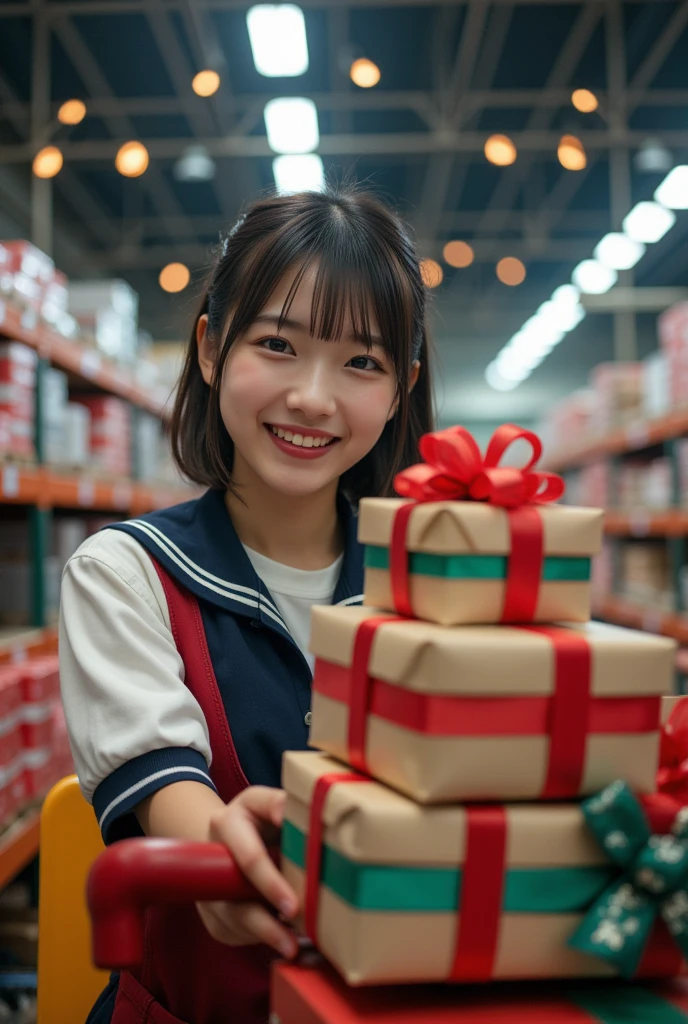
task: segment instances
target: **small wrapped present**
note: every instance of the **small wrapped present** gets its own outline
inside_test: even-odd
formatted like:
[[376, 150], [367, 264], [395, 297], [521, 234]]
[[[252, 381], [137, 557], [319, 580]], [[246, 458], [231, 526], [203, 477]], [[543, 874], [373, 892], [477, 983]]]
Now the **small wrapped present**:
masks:
[[[572, 803], [424, 807], [366, 777], [348, 771], [322, 753], [287, 752], [283, 761], [283, 783], [287, 793], [282, 839], [282, 869], [304, 906], [303, 927], [320, 951], [352, 985], [449, 980], [462, 983], [502, 979], [609, 976], [623, 969], [602, 956], [571, 948], [569, 942], [592, 906], [618, 884], [623, 869], [603, 849], [588, 827], [580, 806]], [[672, 976], [682, 965], [681, 952], [661, 922], [645, 915], [640, 962], [633, 967], [638, 976]], [[663, 817], [652, 831], [667, 830], [673, 818]]]
[[688, 982], [681, 980], [652, 985], [622, 984], [615, 982], [561, 983], [555, 984], [529, 983], [474, 986], [460, 990], [444, 985], [390, 986], [360, 989], [351, 989], [325, 964], [302, 965], [278, 963], [273, 969], [271, 988], [272, 1021], [281, 1024], [631, 1024], [688, 1024]]
[[468, 800], [563, 799], [593, 793], [620, 777], [644, 793], [654, 790], [658, 762], [661, 695], [672, 692], [675, 643], [668, 639], [597, 623], [566, 627], [476, 626], [453, 629], [417, 620], [400, 619], [365, 607], [314, 607], [310, 647], [315, 655], [310, 743], [422, 802]]
[[[364, 604], [443, 624], [584, 621], [590, 618], [590, 560], [601, 548], [603, 520], [602, 510], [549, 505], [563, 493], [563, 481], [557, 476], [531, 470], [542, 452], [537, 435], [508, 424], [496, 431], [484, 459], [470, 434], [458, 426], [422, 437], [419, 448], [426, 462], [411, 467], [395, 477], [396, 492], [413, 500], [374, 498], [361, 500], [359, 515], [359, 539], [365, 546]], [[534, 454], [523, 470], [498, 465], [509, 445], [518, 440], [528, 441]]]

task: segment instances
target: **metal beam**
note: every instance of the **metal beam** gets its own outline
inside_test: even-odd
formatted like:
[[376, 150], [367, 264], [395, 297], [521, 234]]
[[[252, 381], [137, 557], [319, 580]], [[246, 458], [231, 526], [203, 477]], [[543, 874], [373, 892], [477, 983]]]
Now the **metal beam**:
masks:
[[[69, 58], [91, 94], [114, 98], [114, 93], [95, 59], [72, 20], [57, 19], [54, 28]], [[152, 161], [146, 173], [141, 179], [141, 185], [148, 193], [153, 203], [160, 212], [163, 227], [167, 215], [184, 216], [184, 213], [158, 167]], [[105, 119], [109, 130], [116, 136], [124, 136], [121, 141], [135, 139], [137, 135], [132, 124], [127, 116], [121, 113], [114, 113]], [[112, 144], [108, 143], [108, 157], [114, 157], [115, 153], [112, 148]], [[67, 160], [67, 151], [72, 144], [67, 143], [62, 149]], [[171, 239], [173, 234], [169, 232]]]
[[[481, 239], [471, 243], [474, 249], [476, 262], [494, 263], [504, 255], [516, 256], [530, 263], [565, 263], [576, 262], [588, 255], [591, 247], [590, 238], [551, 240], [544, 251], [535, 251], [530, 243], [521, 240]], [[134, 246], [124, 247], [108, 252], [93, 252], [93, 264], [103, 269], [134, 269], [157, 268], [169, 259], [169, 245], [155, 245], [146, 247]], [[191, 267], [206, 266], [211, 260], [211, 246], [176, 242], [175, 249]]]
[[[96, 16], [102, 14], [140, 13], [143, 6], [142, 0], [97, 0], [88, 4], [80, 0], [54, 0], [50, 4], [51, 14], [56, 18], [74, 15], [85, 16]], [[404, 7], [453, 6], [468, 0], [300, 0], [300, 6], [305, 8], [330, 9], [342, 6], [371, 8]], [[32, 6], [27, 2], [18, 3], [8, 2], [0, 6], [0, 18], [30, 16]], [[572, 0], [492, 0], [496, 4], [513, 3], [519, 6], [571, 6]], [[205, 0], [205, 6], [209, 9], [236, 10], [246, 10], [247, 0]], [[166, 0], [166, 6], [171, 10], [177, 10], [183, 7], [185, 0]], [[625, 0], [630, 4], [644, 3], [648, 0]], [[676, 0], [652, 0], [653, 3], [672, 3]], [[602, 8], [606, 0], [593, 0]]]
[[[439, 109], [432, 93], [419, 91], [383, 91], [372, 90], [364, 92], [304, 92], [299, 94], [314, 100], [319, 110], [348, 113], [358, 111], [413, 110], [432, 130], [440, 127]], [[207, 107], [208, 100], [190, 94], [183, 100], [177, 97], [91, 97], [88, 102], [88, 116], [105, 117], [121, 114], [128, 116], [150, 116], [186, 114], [192, 107], [197, 114]], [[542, 109], [570, 106], [570, 89], [544, 89], [510, 90], [475, 89], [465, 94], [463, 104], [466, 119], [483, 109], [533, 108]], [[685, 108], [688, 104], [688, 89], [630, 89], [626, 92], [628, 104], [634, 108], [643, 107]], [[265, 102], [284, 93], [274, 93], [257, 98], [246, 94], [233, 97], [236, 114], [248, 117], [241, 133], [247, 134], [261, 116]], [[15, 100], [3, 101], [0, 114], [16, 122], [22, 120], [28, 124], [31, 104]], [[606, 91], [596, 90], [601, 106], [606, 108], [608, 100]], [[494, 20], [509, 8], [500, 7], [496, 11]], [[51, 115], [56, 116], [60, 104], [54, 102]], [[480, 74], [484, 65], [484, 55], [476, 74]], [[233, 131], [240, 134], [238, 124]]]
[[[324, 155], [375, 155], [424, 156], [431, 153], [450, 153], [473, 154], [482, 153], [486, 136], [486, 132], [443, 132], [378, 133], [322, 136], [318, 151]], [[199, 138], [199, 143], [203, 144], [211, 155], [219, 157], [264, 157], [273, 155], [265, 137], [258, 136], [244, 137], [229, 136], [224, 138]], [[89, 140], [60, 144], [66, 160], [78, 162], [112, 159], [119, 145], [133, 135], [111, 140]], [[637, 146], [647, 137], [645, 130], [628, 130], [620, 135], [605, 129], [578, 133], [588, 152], [604, 152], [618, 145]], [[522, 154], [555, 153], [560, 133], [547, 130], [527, 130], [510, 134]], [[189, 144], [189, 138], [154, 138], [142, 139], [153, 160], [176, 160]], [[30, 148], [23, 144], [0, 145], [0, 160], [10, 163], [25, 162], [30, 158]], [[668, 130], [656, 130], [653, 135], [671, 146], [688, 146], [688, 129]], [[484, 215], [485, 227], [495, 218], [496, 207], [491, 207]], [[153, 164], [147, 174], [153, 176]]]
[[678, 302], [685, 302], [688, 298], [688, 289], [676, 287], [626, 287], [616, 286], [607, 293], [602, 295], [585, 295], [581, 297], [581, 302], [587, 312], [593, 313], [644, 312], [659, 312]]

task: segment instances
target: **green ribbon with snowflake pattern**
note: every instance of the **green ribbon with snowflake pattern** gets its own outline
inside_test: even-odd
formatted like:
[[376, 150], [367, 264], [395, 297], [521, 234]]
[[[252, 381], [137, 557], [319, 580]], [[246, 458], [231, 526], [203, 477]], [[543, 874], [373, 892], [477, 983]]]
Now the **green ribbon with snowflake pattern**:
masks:
[[591, 907], [569, 943], [574, 948], [602, 959], [614, 967], [623, 976], [631, 978], [636, 972], [657, 916], [661, 915], [684, 957], [688, 957], [688, 807], [680, 810], [674, 820], [669, 835], [652, 835], [642, 806], [626, 782], [616, 781], [596, 796], [583, 801], [582, 809], [587, 824], [604, 852], [623, 869], [622, 875], [604, 891]]

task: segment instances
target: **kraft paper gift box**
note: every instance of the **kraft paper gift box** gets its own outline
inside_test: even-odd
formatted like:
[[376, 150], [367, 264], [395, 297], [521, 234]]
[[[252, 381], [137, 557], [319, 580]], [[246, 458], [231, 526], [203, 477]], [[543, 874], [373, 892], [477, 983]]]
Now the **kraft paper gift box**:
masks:
[[[449, 980], [459, 982], [510, 979], [613, 976], [615, 969], [600, 959], [569, 947], [567, 943], [582, 923], [586, 911], [620, 874], [620, 868], [603, 854], [587, 827], [580, 804], [533, 804], [424, 807], [372, 780], [349, 772], [323, 753], [286, 752], [283, 764], [283, 783], [287, 796], [282, 834], [282, 869], [304, 908], [304, 928], [317, 947], [351, 985], [381, 984]], [[655, 976], [675, 974], [681, 962], [672, 946], [669, 955], [653, 955], [652, 972]]]
[[[537, 505], [514, 510], [474, 501], [435, 501], [418, 503], [411, 512], [406, 534], [408, 589], [413, 616], [447, 625], [509, 621], [587, 621], [590, 617], [590, 560], [601, 548], [604, 511], [598, 509]], [[391, 572], [391, 547], [395, 516], [406, 501], [402, 499], [368, 498], [360, 502], [358, 538], [365, 547], [364, 605], [391, 610], [397, 609]], [[524, 514], [531, 525], [541, 523], [543, 558], [537, 566], [514, 523], [523, 520]], [[532, 592], [525, 599], [532, 612], [522, 614], [522, 601], [514, 600], [514, 591], [525, 588]], [[538, 578], [532, 579], [533, 567]]]
[[688, 1024], [688, 982], [681, 980], [652, 985], [623, 984], [618, 982], [530, 983], [474, 986], [458, 989], [448, 985], [389, 986], [360, 989], [351, 989], [325, 964], [307, 965], [278, 963], [272, 970], [270, 1024], [623, 1024]]
[[675, 644], [668, 639], [598, 623], [561, 627], [513, 627], [481, 626], [449, 628], [417, 620], [404, 620], [364, 607], [314, 607], [310, 647], [315, 656], [310, 743], [422, 802], [567, 798], [593, 793], [619, 777], [641, 792], [653, 791], [658, 763], [661, 696], [672, 692]]

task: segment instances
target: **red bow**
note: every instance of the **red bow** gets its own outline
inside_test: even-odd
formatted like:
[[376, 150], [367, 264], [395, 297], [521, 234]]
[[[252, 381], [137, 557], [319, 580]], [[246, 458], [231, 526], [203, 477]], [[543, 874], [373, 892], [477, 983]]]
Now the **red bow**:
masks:
[[[494, 432], [484, 457], [472, 435], [464, 427], [456, 426], [424, 435], [419, 442], [419, 451], [425, 462], [413, 465], [397, 474], [394, 481], [394, 488], [401, 497], [409, 497], [418, 502], [467, 499], [487, 502], [507, 508], [515, 508], [530, 503], [547, 503], [556, 501], [563, 494], [565, 487], [563, 479], [557, 474], [532, 471], [542, 453], [542, 443], [536, 434], [512, 424], [504, 424]], [[527, 464], [521, 468], [500, 466], [499, 462], [510, 445], [518, 439], [523, 439], [532, 447], [532, 454]]]
[[659, 791], [677, 799], [683, 804], [688, 804], [688, 699], [677, 701], [666, 724], [662, 730], [660, 753], [660, 765], [657, 777], [657, 787]]

